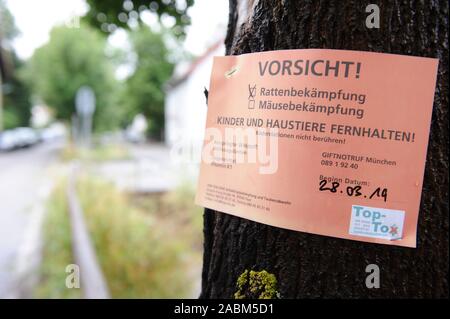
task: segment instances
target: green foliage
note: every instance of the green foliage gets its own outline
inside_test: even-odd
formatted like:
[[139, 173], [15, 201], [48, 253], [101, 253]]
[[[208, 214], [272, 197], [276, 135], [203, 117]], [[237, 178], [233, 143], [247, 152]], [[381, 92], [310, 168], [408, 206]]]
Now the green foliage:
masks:
[[153, 33], [148, 27], [142, 27], [130, 34], [134, 52], [136, 54], [137, 62], [135, 72], [127, 79], [122, 104], [127, 107], [128, 122], [137, 114], [141, 113], [147, 118], [149, 126], [148, 131], [149, 135], [156, 138], [160, 138], [164, 127], [164, 100], [165, 94], [163, 90], [163, 86], [170, 77], [173, 70], [173, 65], [167, 61], [168, 51], [160, 34]]
[[4, 85], [8, 88], [4, 92], [5, 122], [5, 128], [13, 128], [19, 126], [28, 126], [31, 115], [31, 93], [28, 86], [20, 76], [20, 72], [23, 67], [23, 63], [13, 54], [14, 71], [11, 77], [8, 78]]
[[166, 225], [167, 229], [171, 229], [175, 232], [171, 236], [173, 239], [178, 238], [183, 241], [196, 250], [201, 251], [203, 246], [202, 238], [203, 226], [203, 209], [195, 204], [196, 187], [189, 181], [184, 181], [179, 184], [175, 190], [162, 194], [156, 194], [152, 196], [133, 196], [132, 199], [134, 205], [143, 211], [148, 212], [157, 218], [160, 225]]
[[12, 92], [8, 95], [4, 95], [5, 103], [5, 120], [5, 128], [7, 129], [14, 128], [20, 126], [29, 126], [30, 122], [31, 112], [30, 93], [28, 89], [24, 83], [20, 81], [15, 78], [14, 77], [10, 83], [12, 88]]
[[14, 112], [9, 108], [7, 109], [5, 109], [3, 115], [3, 121], [4, 129], [6, 129], [6, 130], [14, 128], [20, 126], [20, 120], [17, 114]]
[[159, 17], [169, 16], [175, 19], [174, 33], [179, 36], [184, 36], [184, 29], [190, 22], [187, 12], [188, 8], [193, 5], [194, 0], [187, 0], [183, 1], [171, 0], [87, 0], [89, 10], [84, 18], [92, 25], [107, 33], [113, 32], [117, 27], [124, 28], [129, 28], [129, 23], [130, 17], [140, 21], [141, 18], [140, 13], [144, 11], [154, 12]]
[[19, 32], [15, 25], [14, 19], [12, 15], [8, 9], [6, 7], [4, 0], [0, 0], [0, 38], [6, 39], [7, 40], [11, 40], [19, 34]]
[[185, 273], [186, 263], [183, 254], [186, 250], [185, 242], [171, 240], [166, 231], [152, 215], [146, 214], [132, 206], [124, 195], [109, 184], [91, 179], [86, 178], [80, 180], [78, 189], [81, 202], [84, 209], [87, 224], [89, 229], [113, 298], [154, 298], [183, 297], [189, 293], [190, 283]]
[[272, 299], [277, 298], [278, 294], [277, 289], [277, 281], [275, 275], [269, 273], [265, 270], [259, 271], [252, 271], [245, 270], [239, 277], [237, 281], [237, 291], [234, 295], [235, 299]]
[[13, 128], [19, 126], [28, 126], [31, 113], [30, 93], [28, 88], [19, 76], [17, 71], [22, 67], [22, 63], [18, 58], [13, 51], [7, 51], [1, 46], [6, 43], [5, 47], [8, 47], [9, 42], [19, 33], [15, 25], [13, 17], [5, 5], [4, 1], [0, 0], [0, 54], [4, 60], [9, 60], [7, 61], [2, 61], [9, 66], [8, 70], [9, 70], [7, 78], [2, 78], [2, 92], [4, 101], [4, 128], [7, 129]]
[[[176, 195], [163, 205], [162, 211], [172, 210], [164, 207], [169, 204], [180, 209], [177, 216], [172, 215], [169, 221], [157, 215], [155, 211], [145, 211], [140, 207], [132, 204], [128, 197], [108, 183], [82, 175], [78, 182], [78, 195], [84, 211], [84, 217], [100, 263], [113, 298], [182, 298], [191, 296], [193, 283], [190, 274], [190, 269], [200, 267], [200, 253], [191, 247], [193, 239], [187, 237], [188, 231], [193, 228], [181, 218], [188, 207], [183, 207], [185, 201], [177, 202], [185, 195]], [[67, 181], [63, 180], [50, 197], [45, 225], [44, 253], [41, 269], [41, 280], [34, 296], [41, 298], [78, 298], [82, 295], [79, 289], [66, 289], [65, 284], [65, 266], [74, 263], [72, 253], [68, 211], [65, 190]], [[201, 231], [195, 234], [196, 239], [201, 238]], [[180, 228], [181, 223], [186, 228]], [[150, 201], [157, 201], [156, 197]]]
[[123, 160], [130, 159], [130, 156], [128, 150], [124, 145], [114, 144], [101, 144], [95, 145], [91, 148], [82, 148], [78, 147], [71, 143], [67, 143], [65, 147], [62, 151], [61, 156], [64, 161], [70, 161], [76, 159], [99, 162], [110, 161]]
[[72, 254], [71, 239], [71, 234], [65, 194], [65, 181], [56, 187], [47, 205], [47, 213], [44, 225], [44, 240], [42, 260], [40, 271], [40, 281], [34, 293], [36, 298], [53, 298], [57, 299], [78, 298], [82, 297], [80, 289], [69, 289], [65, 286], [67, 273], [65, 272], [67, 265], [74, 263]]
[[117, 125], [120, 114], [120, 108], [114, 107], [115, 99], [116, 83], [114, 79], [112, 66], [105, 55], [105, 39], [95, 31], [84, 26], [78, 28], [55, 27], [51, 32], [49, 42], [35, 51], [26, 70], [23, 72], [23, 76], [28, 80], [35, 94], [41, 98], [44, 102], [55, 110], [55, 115], [58, 119], [69, 120], [75, 111], [75, 96], [78, 89], [85, 84], [92, 87], [96, 96], [96, 111], [94, 115], [94, 129], [103, 130], [113, 128]]

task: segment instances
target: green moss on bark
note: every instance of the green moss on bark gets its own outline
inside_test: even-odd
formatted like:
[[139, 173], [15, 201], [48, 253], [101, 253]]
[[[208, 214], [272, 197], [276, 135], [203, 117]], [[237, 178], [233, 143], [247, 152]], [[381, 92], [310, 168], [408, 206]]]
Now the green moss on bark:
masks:
[[272, 274], [264, 270], [261, 271], [245, 270], [239, 277], [237, 280], [237, 290], [234, 295], [234, 299], [272, 299], [277, 298], [278, 294], [277, 287], [277, 280], [274, 274]]

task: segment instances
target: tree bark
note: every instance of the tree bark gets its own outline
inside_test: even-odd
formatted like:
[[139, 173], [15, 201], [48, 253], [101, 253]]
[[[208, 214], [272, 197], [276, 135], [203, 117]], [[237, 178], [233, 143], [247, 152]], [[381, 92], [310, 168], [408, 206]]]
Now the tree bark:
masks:
[[[227, 55], [283, 49], [321, 48], [361, 50], [440, 58], [439, 68], [418, 226], [418, 240], [416, 249], [364, 243], [286, 230], [258, 223], [207, 209], [204, 215], [204, 256], [201, 298], [232, 298], [236, 290], [236, 280], [246, 269], [265, 270], [275, 275], [278, 282], [278, 291], [281, 298], [405, 298], [436, 298], [448, 297], [448, 226], [449, 222], [448, 189], [448, 1], [376, 1], [380, 8], [380, 29], [368, 29], [365, 25], [366, 16], [365, 7], [373, 1], [341, 0], [316, 1], [256, 0], [247, 18], [238, 16], [238, 0], [230, 0], [230, 13], [227, 37], [225, 42]], [[381, 281], [379, 289], [368, 289], [365, 284], [367, 265], [374, 263], [380, 267]]]

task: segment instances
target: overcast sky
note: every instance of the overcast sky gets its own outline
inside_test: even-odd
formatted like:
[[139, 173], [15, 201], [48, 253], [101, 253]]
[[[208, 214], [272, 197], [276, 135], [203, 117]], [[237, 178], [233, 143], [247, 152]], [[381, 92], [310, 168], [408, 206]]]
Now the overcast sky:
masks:
[[[17, 26], [22, 34], [14, 41], [13, 45], [17, 53], [20, 57], [25, 59], [31, 56], [34, 50], [48, 41], [49, 36], [49, 32], [53, 26], [60, 24], [71, 23], [72, 16], [82, 15], [86, 12], [88, 8], [84, 0], [6, 0], [6, 4], [13, 15]], [[185, 48], [192, 53], [199, 56], [206, 48], [220, 38], [224, 36], [228, 17], [228, 0], [196, 0], [194, 6], [190, 9], [189, 13], [192, 19], [192, 24], [187, 31], [188, 36], [185, 42]], [[125, 37], [119, 35], [110, 41], [115, 46], [119, 46], [124, 45]]]
[[57, 24], [63, 24], [75, 15], [80, 15], [86, 12], [87, 8], [84, 0], [40, 0], [36, 1], [30, 0], [6, 0], [6, 4], [14, 17], [15, 22], [21, 33], [14, 42], [13, 45], [18, 55], [22, 58], [26, 58], [30, 57], [35, 49], [48, 41], [49, 32], [52, 27]]

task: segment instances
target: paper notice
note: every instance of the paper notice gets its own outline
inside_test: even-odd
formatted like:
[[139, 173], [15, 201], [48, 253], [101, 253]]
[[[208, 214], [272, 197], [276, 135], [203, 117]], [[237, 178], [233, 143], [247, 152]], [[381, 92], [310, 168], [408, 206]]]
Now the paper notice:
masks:
[[438, 59], [354, 51], [313, 49], [266, 52], [214, 58], [208, 102], [208, 113], [196, 202], [202, 206], [270, 225], [309, 233], [383, 244], [415, 247], [417, 224], [438, 63]]

